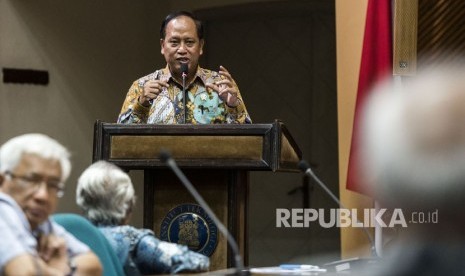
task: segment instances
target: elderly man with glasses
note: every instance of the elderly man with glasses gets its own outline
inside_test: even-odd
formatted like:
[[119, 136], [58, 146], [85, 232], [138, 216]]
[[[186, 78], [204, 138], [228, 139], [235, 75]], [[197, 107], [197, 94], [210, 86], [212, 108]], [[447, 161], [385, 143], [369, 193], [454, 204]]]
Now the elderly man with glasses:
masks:
[[65, 181], [69, 176], [71, 168], [68, 151], [54, 139], [42, 134], [26, 134], [11, 139], [0, 147], [0, 236], [2, 240], [0, 248], [0, 275], [100, 275], [102, 270], [99, 260], [91, 250], [64, 230], [61, 226], [50, 220], [49, 216], [55, 211], [59, 199], [63, 194]]

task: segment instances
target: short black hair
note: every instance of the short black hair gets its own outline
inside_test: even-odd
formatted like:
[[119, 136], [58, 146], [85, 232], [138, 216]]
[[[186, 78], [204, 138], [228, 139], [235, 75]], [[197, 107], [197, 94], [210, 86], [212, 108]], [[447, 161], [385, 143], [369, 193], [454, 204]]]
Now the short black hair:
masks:
[[189, 17], [194, 20], [196, 26], [198, 38], [203, 40], [204, 30], [203, 24], [193, 13], [186, 11], [177, 11], [167, 15], [163, 21], [162, 20], [160, 31], [160, 39], [164, 39], [166, 35], [166, 27], [169, 22], [174, 19], [180, 16], [185, 16]]

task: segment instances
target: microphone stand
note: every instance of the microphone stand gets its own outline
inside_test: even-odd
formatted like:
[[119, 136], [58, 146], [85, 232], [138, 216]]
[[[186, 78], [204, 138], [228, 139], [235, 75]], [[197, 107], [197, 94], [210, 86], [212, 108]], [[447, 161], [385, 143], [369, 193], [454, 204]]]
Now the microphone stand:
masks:
[[182, 94], [183, 92], [183, 105], [184, 109], [183, 124], [186, 124], [187, 111], [186, 106], [186, 96], [185, 85], [185, 81], [186, 77], [184, 72], [182, 75], [182, 80], [183, 84], [182, 82], [183, 89]]
[[[306, 174], [313, 178], [324, 191], [333, 199], [340, 208], [348, 210], [342, 203], [331, 191], [314, 173], [306, 161], [302, 160], [301, 160], [298, 165], [299, 169]], [[370, 243], [371, 248], [370, 248], [372, 256], [376, 258], [378, 257], [374, 243], [373, 237], [372, 236], [365, 227], [362, 227], [362, 228]], [[360, 224], [360, 222], [357, 217], [356, 219]]]
[[183, 102], [183, 109], [184, 113], [183, 120], [183, 124], [186, 124], [187, 110], [187, 105], [186, 107], [187, 99], [186, 101], [187, 96], [186, 89], [186, 80], [188, 69], [188, 64], [186, 63], [181, 63], [182, 80], [182, 84]]

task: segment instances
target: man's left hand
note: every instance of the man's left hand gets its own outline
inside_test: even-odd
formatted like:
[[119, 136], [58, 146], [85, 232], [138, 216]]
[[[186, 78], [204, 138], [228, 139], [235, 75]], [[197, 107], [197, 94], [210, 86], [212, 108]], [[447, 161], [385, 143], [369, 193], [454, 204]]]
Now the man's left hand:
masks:
[[219, 75], [223, 76], [222, 80], [212, 83], [205, 85], [209, 88], [218, 92], [219, 97], [230, 107], [236, 107], [239, 103], [238, 92], [239, 92], [236, 84], [234, 80], [226, 68], [220, 65]]

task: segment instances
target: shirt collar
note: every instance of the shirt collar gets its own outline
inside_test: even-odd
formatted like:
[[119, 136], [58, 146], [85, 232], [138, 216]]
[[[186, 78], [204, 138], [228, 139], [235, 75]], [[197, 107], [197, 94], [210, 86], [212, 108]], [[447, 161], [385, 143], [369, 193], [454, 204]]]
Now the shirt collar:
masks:
[[[174, 82], [175, 81], [170, 72], [168, 65], [166, 65], [166, 67], [162, 69], [161, 70], [160, 80], [161, 80], [168, 82], [171, 78]], [[196, 79], [200, 79], [204, 85], [207, 83], [207, 81], [206, 83], [207, 78], [204, 72], [200, 66], [197, 66], [197, 69], [195, 77], [192, 83], [195, 82]]]

